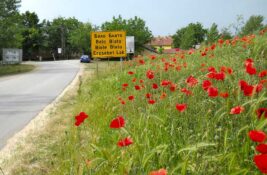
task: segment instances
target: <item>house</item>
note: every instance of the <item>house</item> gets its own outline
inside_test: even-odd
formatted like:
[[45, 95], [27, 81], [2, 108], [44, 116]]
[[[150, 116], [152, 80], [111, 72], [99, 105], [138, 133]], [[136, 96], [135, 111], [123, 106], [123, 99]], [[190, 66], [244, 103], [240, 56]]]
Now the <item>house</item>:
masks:
[[149, 44], [149, 47], [152, 48], [153, 48], [158, 51], [162, 48], [162, 53], [167, 54], [174, 54], [180, 51], [180, 49], [178, 48], [173, 48], [173, 40], [171, 36], [167, 36], [163, 37], [161, 36], [157, 36], [159, 37], [154, 37]]
[[171, 36], [161, 37], [163, 36], [157, 36], [159, 37], [154, 37], [151, 41], [149, 45], [157, 50], [160, 48], [163, 48], [163, 50], [172, 49], [172, 46], [173, 40]]

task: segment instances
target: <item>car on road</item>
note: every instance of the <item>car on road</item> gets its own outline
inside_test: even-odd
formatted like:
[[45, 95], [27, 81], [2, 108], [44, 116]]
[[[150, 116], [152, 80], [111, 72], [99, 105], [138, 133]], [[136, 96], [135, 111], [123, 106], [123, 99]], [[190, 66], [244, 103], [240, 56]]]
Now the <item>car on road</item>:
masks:
[[83, 63], [90, 63], [91, 62], [91, 58], [87, 55], [82, 55], [80, 58], [80, 62]]

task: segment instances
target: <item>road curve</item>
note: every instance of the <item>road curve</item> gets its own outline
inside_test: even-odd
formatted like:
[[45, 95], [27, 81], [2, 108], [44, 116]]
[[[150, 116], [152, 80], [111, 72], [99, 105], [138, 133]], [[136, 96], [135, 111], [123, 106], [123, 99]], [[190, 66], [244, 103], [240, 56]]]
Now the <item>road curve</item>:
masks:
[[4, 147], [7, 140], [24, 127], [41, 111], [57, 97], [67, 86], [74, 78], [79, 71], [80, 65], [78, 60], [70, 60], [66, 61], [44, 62], [33, 62], [29, 63], [37, 66], [37, 69], [29, 73], [22, 74], [4, 77], [0, 77], [0, 149]]

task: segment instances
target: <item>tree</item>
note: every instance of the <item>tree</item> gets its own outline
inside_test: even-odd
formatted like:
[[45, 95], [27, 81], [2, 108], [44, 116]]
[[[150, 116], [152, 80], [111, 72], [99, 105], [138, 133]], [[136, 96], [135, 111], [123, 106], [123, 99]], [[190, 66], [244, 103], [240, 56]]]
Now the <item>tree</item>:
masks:
[[263, 25], [264, 26], [262, 22], [264, 21], [264, 17], [260, 15], [256, 16], [252, 16], [247, 20], [245, 24], [242, 28], [240, 32], [241, 37], [242, 36], [246, 35], [251, 34], [256, 31], [259, 30], [263, 29]]
[[231, 33], [228, 28], [223, 28], [221, 31], [220, 36], [221, 38], [226, 39], [231, 39], [233, 37]]
[[196, 39], [194, 35], [195, 32], [193, 27], [188, 27], [185, 31], [181, 38], [181, 42], [180, 47], [183, 49], [188, 49], [193, 47], [195, 45], [199, 43], [195, 41]]
[[219, 36], [220, 38], [219, 32], [217, 26], [218, 28], [217, 24], [213, 23], [209, 30], [208, 29], [207, 36], [207, 41], [208, 43], [212, 43], [218, 40]]
[[97, 29], [93, 27], [91, 23], [80, 23], [77, 29], [74, 29], [70, 34], [69, 41], [73, 48], [76, 48], [78, 51], [83, 53], [84, 55], [85, 53], [89, 54], [91, 49], [91, 38], [90, 34], [91, 32], [96, 30]]
[[3, 20], [1, 19], [6, 18], [14, 15], [18, 13], [18, 9], [20, 6], [21, 0], [1, 0], [0, 3], [0, 20]]
[[134, 36], [135, 38], [135, 48], [137, 52], [141, 52], [143, 49], [143, 45], [151, 41], [152, 37], [152, 33], [146, 25], [144, 20], [138, 17], [130, 18], [129, 20], [123, 19], [122, 18], [120, 15], [118, 18], [113, 17], [113, 20], [110, 22], [105, 22], [101, 27], [102, 31], [122, 30], [125, 30], [127, 36]]
[[244, 17], [241, 15], [237, 15], [237, 19], [236, 22], [231, 24], [230, 27], [232, 27], [235, 31], [235, 33], [233, 34], [238, 35], [240, 33], [241, 29], [244, 24]]
[[173, 40], [173, 46], [176, 48], [180, 48], [182, 40], [182, 38], [186, 31], [187, 30], [185, 26], [184, 28], [182, 28], [176, 31], [176, 32], [177, 33], [172, 36]]
[[51, 23], [47, 21], [46, 28], [42, 30], [45, 30], [46, 32], [47, 44], [50, 49], [53, 53], [57, 53], [57, 49], [60, 48], [62, 48], [62, 57], [69, 57], [71, 56], [73, 52], [78, 51], [71, 45], [70, 40], [70, 34], [79, 27], [80, 23], [77, 19], [73, 18], [68, 18], [66, 19], [62, 17], [61, 17], [54, 19]]
[[24, 58], [33, 58], [39, 54], [39, 49], [42, 47], [44, 38], [42, 34], [41, 27], [41, 26], [39, 23], [39, 19], [37, 15], [37, 14], [26, 11], [25, 13], [21, 15], [22, 17], [22, 23], [24, 27], [23, 34], [22, 32], [23, 37], [23, 41], [22, 45]]
[[200, 43], [204, 41], [207, 31], [207, 30], [203, 28], [202, 24], [198, 23], [194, 24], [195, 23], [191, 23], [186, 27], [182, 28], [178, 30], [177, 31], [175, 35], [173, 35], [173, 41], [174, 47], [178, 48], [187, 49], [191, 48]]
[[1, 51], [2, 53], [2, 48], [8, 48], [17, 47], [17, 48], [21, 46], [22, 39], [21, 32], [22, 32], [21, 27], [21, 21], [20, 16], [18, 12], [18, 8], [20, 4], [20, 0], [1, 0], [0, 3], [0, 54], [2, 58], [2, 56]]

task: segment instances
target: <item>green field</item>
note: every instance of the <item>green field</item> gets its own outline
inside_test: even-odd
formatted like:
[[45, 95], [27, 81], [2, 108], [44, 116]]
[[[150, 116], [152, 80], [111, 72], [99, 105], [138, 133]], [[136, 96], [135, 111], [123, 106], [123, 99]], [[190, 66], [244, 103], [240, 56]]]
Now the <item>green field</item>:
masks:
[[[210, 175], [219, 174], [254, 175], [261, 174], [254, 162], [253, 157], [260, 153], [255, 150], [257, 143], [250, 140], [248, 133], [252, 130], [259, 130], [267, 132], [265, 116], [260, 118], [256, 112], [260, 108], [267, 108], [266, 82], [267, 76], [263, 74], [267, 67], [267, 33], [263, 36], [248, 36], [225, 41], [220, 41], [211, 46], [202, 47], [200, 50], [182, 51], [178, 54], [142, 57], [124, 63], [121, 70], [120, 65], [111, 66], [96, 76], [81, 79], [77, 97], [66, 100], [57, 112], [50, 114], [51, 118], [58, 116], [51, 124], [51, 131], [39, 136], [29, 152], [26, 152], [20, 162], [14, 164], [13, 174], [61, 174], [132, 175], [142, 175], [164, 168], [170, 175]], [[117, 129], [110, 128], [111, 121], [121, 115], [125, 120], [125, 126]], [[85, 120], [75, 124], [75, 118], [81, 111], [89, 115]], [[127, 146], [120, 147], [119, 140], [129, 137], [132, 142]], [[248, 82], [245, 87], [239, 85], [241, 80]], [[203, 85], [204, 80], [209, 80], [212, 85]], [[246, 90], [246, 87], [252, 87], [253, 91]]]
[[0, 76], [15, 74], [16, 74], [32, 71], [35, 67], [32, 65], [17, 64], [15, 65], [0, 65]]

